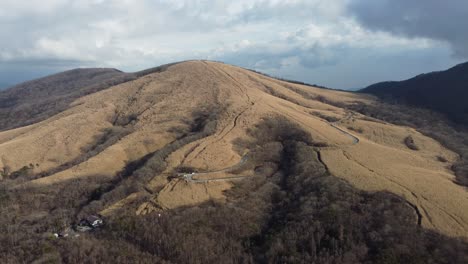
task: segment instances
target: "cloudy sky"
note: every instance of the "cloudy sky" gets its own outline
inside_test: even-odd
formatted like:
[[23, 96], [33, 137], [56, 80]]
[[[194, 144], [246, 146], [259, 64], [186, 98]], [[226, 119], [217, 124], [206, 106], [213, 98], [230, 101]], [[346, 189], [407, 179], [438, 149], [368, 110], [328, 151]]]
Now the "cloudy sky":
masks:
[[404, 79], [423, 72], [445, 69], [468, 59], [468, 1], [464, 0], [240, 0], [232, 1], [182, 0], [0, 0], [0, 86], [14, 83], [77, 67], [110, 67], [128, 71], [135, 71], [174, 61], [193, 59], [204, 59], [217, 60], [269, 73], [279, 77], [289, 78], [344, 89], [363, 87], [378, 81]]

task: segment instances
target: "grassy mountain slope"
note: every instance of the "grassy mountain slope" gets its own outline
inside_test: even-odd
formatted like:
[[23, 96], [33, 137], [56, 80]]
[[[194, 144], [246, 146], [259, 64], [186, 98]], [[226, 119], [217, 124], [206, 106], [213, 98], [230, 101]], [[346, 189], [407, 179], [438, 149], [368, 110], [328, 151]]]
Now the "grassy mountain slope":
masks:
[[[459, 157], [435, 140], [405, 125], [396, 125], [366, 114], [355, 107], [378, 107], [380, 102], [367, 95], [322, 89], [278, 80], [240, 68], [220, 63], [201, 61], [190, 61], [143, 72], [134, 79], [76, 99], [56, 115], [28, 126], [0, 132], [0, 167], [3, 179], [0, 184], [1, 221], [11, 223], [7, 228], [0, 229], [1, 255], [20, 262], [30, 262], [39, 256], [45, 261], [75, 263], [90, 261], [136, 262], [215, 263], [357, 263], [398, 263], [416, 259], [422, 263], [430, 262], [465, 263], [467, 245], [462, 241], [468, 237], [467, 191], [457, 183], [451, 167]], [[52, 232], [60, 231], [87, 215], [101, 213], [108, 224], [101, 232], [84, 234], [78, 239], [52, 240], [46, 238]]]
[[119, 83], [133, 79], [131, 75], [119, 71], [114, 69], [76, 69], [16, 85], [4, 91], [0, 91], [0, 130], [10, 129], [27, 125], [41, 121], [66, 109], [71, 102], [80, 97], [89, 94], [105, 89]]
[[19, 84], [12, 87], [4, 91], [0, 91], [0, 131], [23, 126], [39, 122], [63, 111], [69, 108], [71, 102], [83, 96], [97, 92], [119, 84], [134, 80], [149, 74], [164, 71], [170, 66], [178, 63], [172, 63], [132, 73], [125, 73], [115, 69], [98, 68], [76, 69]]

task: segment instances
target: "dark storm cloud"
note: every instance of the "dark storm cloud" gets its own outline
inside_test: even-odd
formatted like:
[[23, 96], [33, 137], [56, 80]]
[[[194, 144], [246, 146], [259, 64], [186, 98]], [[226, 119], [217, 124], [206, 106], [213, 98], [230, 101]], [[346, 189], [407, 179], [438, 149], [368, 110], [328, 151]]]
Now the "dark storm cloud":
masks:
[[360, 23], [369, 28], [375, 30], [380, 30], [402, 35], [409, 37], [421, 37], [444, 41], [450, 43], [456, 56], [468, 58], [468, 0], [352, 0], [348, 7], [350, 11], [357, 19]]

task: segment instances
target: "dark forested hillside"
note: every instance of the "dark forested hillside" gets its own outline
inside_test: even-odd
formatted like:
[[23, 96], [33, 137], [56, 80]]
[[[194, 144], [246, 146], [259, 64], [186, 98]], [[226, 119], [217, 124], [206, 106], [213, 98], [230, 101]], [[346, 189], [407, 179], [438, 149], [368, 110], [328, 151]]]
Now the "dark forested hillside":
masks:
[[360, 91], [373, 94], [382, 98], [395, 100], [415, 106], [428, 108], [442, 113], [452, 120], [461, 124], [468, 125], [468, 62], [456, 66], [445, 71], [434, 72], [426, 74], [422, 74], [408, 80], [397, 82], [385, 82], [374, 84]]
[[135, 78], [131, 75], [114, 69], [95, 69], [76, 69], [20, 84], [0, 92], [0, 130], [4, 130], [31, 124], [45, 119], [66, 109], [69, 104], [75, 99], [80, 97]]

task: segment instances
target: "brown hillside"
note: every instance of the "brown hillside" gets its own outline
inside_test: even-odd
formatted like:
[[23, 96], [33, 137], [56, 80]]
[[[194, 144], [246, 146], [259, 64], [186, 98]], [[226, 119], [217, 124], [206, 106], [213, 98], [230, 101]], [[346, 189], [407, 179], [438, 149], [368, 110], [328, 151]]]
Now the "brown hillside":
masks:
[[131, 74], [124, 73], [115, 69], [97, 68], [93, 69], [78, 69], [72, 70], [16, 85], [4, 91], [0, 91], [0, 131], [20, 127], [44, 120], [66, 109], [70, 103], [78, 98], [107, 88], [112, 86], [136, 78]]
[[[66, 110], [38, 123], [0, 133], [0, 168], [9, 168], [4, 178], [15, 177], [25, 179], [15, 185], [16, 189], [39, 189], [97, 177], [101, 181], [124, 182], [128, 179], [135, 179], [135, 185], [128, 185], [125, 190], [109, 188], [115, 194], [105, 199], [92, 199], [86, 204], [80, 205], [82, 210], [97, 211], [109, 216], [129, 207], [141, 216], [156, 211], [195, 205], [211, 200], [225, 201], [225, 193], [234, 183], [252, 175], [259, 170], [275, 170], [274, 166], [269, 167], [255, 159], [254, 146], [246, 146], [246, 142], [252, 142], [252, 129], [264, 120], [279, 116], [297, 125], [311, 136], [319, 150], [319, 157], [330, 173], [349, 182], [357, 188], [368, 191], [388, 191], [406, 199], [420, 214], [423, 226], [450, 236], [468, 237], [468, 194], [464, 188], [454, 183], [454, 174], [449, 168], [458, 158], [457, 154], [445, 148], [438, 142], [408, 127], [392, 125], [381, 120], [370, 118], [338, 106], [358, 104], [376, 104], [375, 98], [366, 95], [321, 89], [276, 80], [241, 68], [220, 63], [201, 61], [191, 61], [170, 66], [167, 70], [150, 74], [77, 99]], [[405, 142], [409, 136], [418, 149], [410, 149]], [[200, 173], [188, 176], [193, 170]]]

